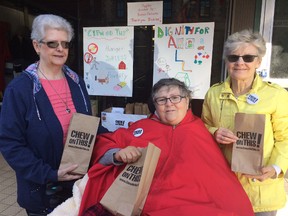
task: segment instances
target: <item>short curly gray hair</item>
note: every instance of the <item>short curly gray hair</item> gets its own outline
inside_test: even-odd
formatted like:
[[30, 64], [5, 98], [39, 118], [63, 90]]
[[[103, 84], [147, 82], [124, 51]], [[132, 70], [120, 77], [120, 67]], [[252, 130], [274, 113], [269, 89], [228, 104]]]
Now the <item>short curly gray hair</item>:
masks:
[[178, 87], [182, 96], [187, 97], [191, 100], [191, 92], [187, 86], [186, 87], [185, 83], [175, 78], [162, 78], [164, 79], [160, 79], [157, 83], [156, 82], [152, 88], [151, 97], [153, 100], [154, 102], [155, 96], [162, 87], [165, 86], [171, 87], [172, 86]]
[[48, 29], [53, 29], [62, 30], [68, 33], [68, 41], [70, 42], [72, 39], [74, 35], [74, 31], [70, 23], [65, 19], [59, 16], [51, 14], [44, 14], [42, 15], [38, 15], [34, 20], [32, 26], [31, 38], [32, 40], [41, 41], [45, 36], [45, 31]]
[[261, 58], [265, 55], [266, 51], [266, 43], [263, 37], [258, 33], [251, 30], [246, 29], [241, 31], [234, 33], [228, 37], [224, 45], [223, 57], [224, 59], [233, 52], [237, 50], [242, 46], [246, 44], [250, 44], [256, 47], [258, 52], [258, 57]]

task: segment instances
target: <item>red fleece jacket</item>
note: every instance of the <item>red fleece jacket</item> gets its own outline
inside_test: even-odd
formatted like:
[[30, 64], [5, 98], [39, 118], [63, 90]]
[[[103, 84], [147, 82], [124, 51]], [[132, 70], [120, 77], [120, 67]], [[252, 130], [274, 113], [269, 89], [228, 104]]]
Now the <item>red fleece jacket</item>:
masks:
[[[85, 209], [99, 202], [113, 181], [125, 166], [106, 166], [96, 163], [106, 151], [112, 148], [123, 148], [129, 145], [141, 147], [146, 147], [150, 141], [161, 149], [161, 154], [151, 186], [142, 214], [143, 215], [167, 216], [167, 215], [228, 216], [254, 216], [251, 204], [245, 192], [234, 174], [230, 169], [217, 144], [200, 119], [192, 114], [192, 112], [188, 112], [180, 124], [175, 127], [162, 124], [155, 115], [150, 119], [144, 119], [134, 123], [127, 129], [118, 129], [115, 133], [99, 135], [93, 153], [93, 165], [88, 173], [89, 178], [83, 196], [79, 213], [80, 216]], [[134, 136], [133, 133], [137, 129], [143, 132], [141, 136]]]

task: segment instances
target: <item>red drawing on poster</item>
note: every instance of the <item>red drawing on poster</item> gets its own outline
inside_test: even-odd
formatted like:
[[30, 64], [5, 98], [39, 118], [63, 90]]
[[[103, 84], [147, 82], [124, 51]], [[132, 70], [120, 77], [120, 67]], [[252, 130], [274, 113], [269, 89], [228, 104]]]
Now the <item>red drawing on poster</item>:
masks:
[[90, 53], [95, 54], [98, 52], [98, 48], [97, 44], [93, 43], [92, 43], [88, 45], [88, 49]]
[[84, 60], [87, 64], [91, 63], [91, 62], [93, 59], [93, 57], [90, 53], [86, 52], [84, 56]]
[[125, 70], [126, 69], [126, 65], [122, 60], [119, 64], [118, 69], [121, 70]]

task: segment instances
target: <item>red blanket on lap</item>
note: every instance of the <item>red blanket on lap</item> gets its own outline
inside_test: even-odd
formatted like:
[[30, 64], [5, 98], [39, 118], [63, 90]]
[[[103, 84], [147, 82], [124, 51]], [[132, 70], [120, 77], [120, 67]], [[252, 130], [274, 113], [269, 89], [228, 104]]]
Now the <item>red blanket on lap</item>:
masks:
[[[115, 132], [110, 134], [105, 134], [98, 136], [93, 155], [93, 166], [88, 173], [89, 179], [84, 192], [81, 204], [79, 215], [83, 214], [83, 211], [99, 202], [116, 177], [125, 166], [105, 166], [95, 163], [106, 151], [112, 148], [122, 148], [129, 145], [142, 147], [146, 147], [149, 141], [158, 146], [161, 150], [161, 154], [145, 205], [143, 210], [142, 215], [150, 215], [165, 216], [169, 215], [226, 216], [254, 216], [251, 204], [245, 192], [234, 174], [230, 169], [227, 163], [210, 133], [209, 133], [200, 119], [188, 112], [183, 121], [175, 127], [165, 125], [156, 120], [148, 119], [141, 120], [135, 123], [129, 129], [119, 129]], [[143, 132], [141, 136], [134, 136], [133, 132], [140, 129]]]

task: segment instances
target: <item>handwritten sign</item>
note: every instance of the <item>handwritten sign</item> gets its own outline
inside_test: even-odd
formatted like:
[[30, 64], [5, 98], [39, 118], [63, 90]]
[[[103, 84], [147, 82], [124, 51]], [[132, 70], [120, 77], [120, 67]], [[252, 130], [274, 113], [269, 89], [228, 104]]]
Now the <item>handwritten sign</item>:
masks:
[[211, 65], [213, 44], [214, 27], [214, 23], [210, 22], [208, 23], [190, 23], [159, 25], [155, 25], [155, 39], [154, 60], [153, 81], [153, 85], [159, 80], [163, 78], [172, 77], [176, 78], [184, 82], [189, 87], [192, 92], [192, 98], [204, 99], [206, 93], [210, 86]]
[[89, 27], [83, 28], [83, 32], [84, 72], [84, 78], [89, 95], [110, 96], [119, 96], [132, 97], [133, 81], [133, 55], [134, 33], [134, 27]]
[[141, 2], [127, 3], [128, 12], [128, 16], [127, 20], [128, 22], [128, 26], [150, 25], [153, 25], [162, 24], [163, 10], [163, 1], [155, 1], [153, 2]]

